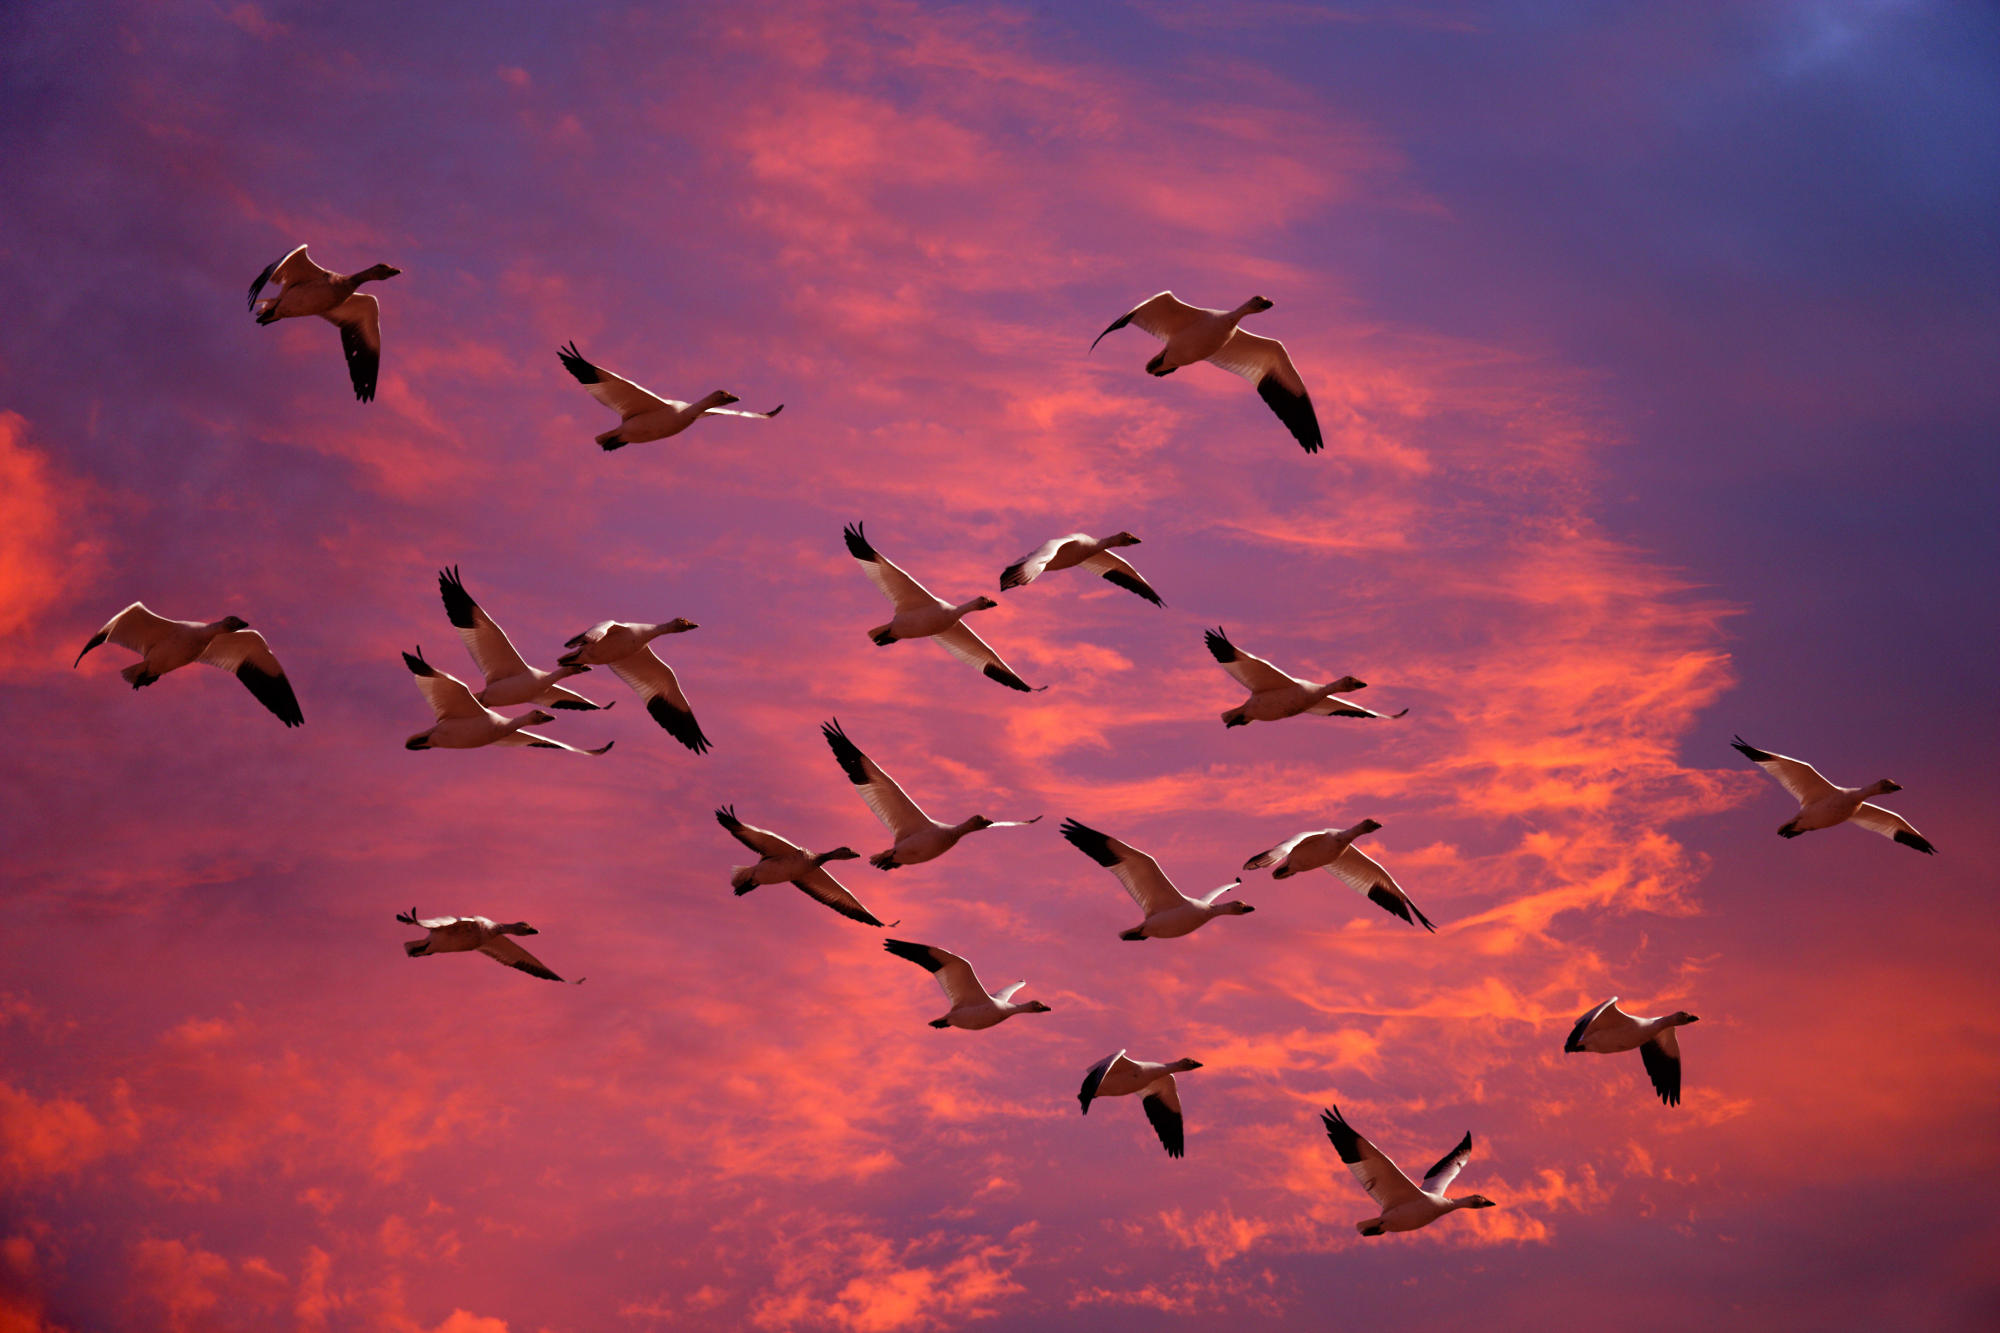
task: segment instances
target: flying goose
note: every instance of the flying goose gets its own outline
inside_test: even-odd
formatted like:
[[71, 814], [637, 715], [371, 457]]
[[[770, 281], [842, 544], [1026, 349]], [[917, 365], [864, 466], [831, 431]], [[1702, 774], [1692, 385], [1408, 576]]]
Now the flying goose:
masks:
[[1185, 936], [1215, 917], [1248, 914], [1256, 909], [1241, 901], [1217, 902], [1220, 896], [1243, 883], [1239, 878], [1199, 899], [1186, 898], [1170, 881], [1152, 857], [1070, 818], [1059, 828], [1063, 837], [1100, 865], [1111, 870], [1146, 916], [1141, 925], [1121, 932], [1119, 938], [1128, 941]]
[[1405, 1174], [1367, 1139], [1353, 1130], [1335, 1107], [1322, 1112], [1322, 1122], [1339, 1155], [1382, 1211], [1379, 1216], [1356, 1223], [1360, 1235], [1373, 1237], [1390, 1232], [1414, 1231], [1457, 1209], [1494, 1207], [1494, 1201], [1476, 1194], [1454, 1199], [1445, 1194], [1469, 1158], [1473, 1142], [1469, 1131], [1458, 1145], [1426, 1172], [1421, 1187], [1411, 1182]]
[[773, 418], [783, 410], [783, 403], [767, 412], [729, 410], [727, 405], [740, 401], [737, 396], [718, 389], [693, 403], [662, 398], [584, 359], [573, 342], [557, 352], [564, 368], [600, 402], [621, 415], [621, 426], [594, 437], [603, 450], [611, 451], [629, 444], [648, 442], [676, 435], [707, 414], [762, 419]]
[[1304, 713], [1359, 718], [1401, 718], [1409, 709], [1386, 716], [1336, 696], [1342, 693], [1366, 688], [1366, 683], [1348, 675], [1324, 685], [1315, 685], [1286, 674], [1268, 662], [1234, 647], [1221, 627], [1204, 632], [1208, 651], [1236, 680], [1252, 693], [1245, 702], [1221, 714], [1226, 729], [1245, 725], [1253, 721], [1275, 721]]
[[707, 751], [711, 744], [699, 725], [672, 669], [649, 647], [652, 639], [699, 628], [695, 623], [681, 618], [659, 624], [601, 622], [566, 642], [571, 651], [557, 658], [559, 665], [605, 665], [638, 694], [653, 719], [675, 739], [697, 755]]
[[1140, 539], [1127, 532], [1120, 532], [1100, 540], [1083, 533], [1076, 533], [1050, 540], [1002, 571], [1000, 586], [1003, 591], [1025, 586], [1042, 574], [1080, 566], [1099, 574], [1113, 585], [1134, 593], [1157, 606], [1165, 606], [1160, 597], [1129, 563], [1111, 552], [1113, 548], [1140, 544]]
[[976, 814], [955, 825], [945, 825], [930, 818], [904, 793], [896, 781], [854, 745], [836, 720], [822, 724], [822, 733], [845, 774], [894, 839], [892, 847], [869, 858], [870, 864], [883, 871], [933, 860], [950, 850], [966, 834], [991, 828], [1025, 826], [1040, 821], [1041, 815], [1022, 821], [995, 821]]
[[1035, 691], [1008, 667], [998, 654], [962, 621], [970, 612], [996, 608], [1000, 603], [983, 595], [956, 606], [943, 602], [873, 548], [865, 536], [862, 524], [847, 525], [843, 533], [847, 548], [895, 607], [891, 621], [868, 630], [869, 637], [878, 647], [913, 638], [932, 637], [958, 659], [976, 667], [995, 682], [1022, 692]]
[[1316, 868], [1324, 868], [1393, 915], [1434, 933], [1436, 928], [1381, 865], [1352, 845], [1355, 838], [1382, 828], [1374, 819], [1365, 819], [1349, 829], [1304, 832], [1249, 859], [1242, 868], [1252, 870], [1274, 865], [1273, 879], [1282, 879]]
[[946, 1015], [928, 1023], [933, 1028], [955, 1027], [971, 1031], [993, 1027], [1016, 1013], [1050, 1013], [1050, 1006], [1034, 999], [1017, 1005], [1010, 1000], [1027, 982], [1018, 981], [996, 993], [988, 994], [967, 960], [942, 948], [893, 939], [884, 940], [885, 950], [932, 972], [951, 1005]]
[[1185, 1155], [1183, 1119], [1174, 1074], [1202, 1068], [1201, 1062], [1186, 1058], [1167, 1064], [1131, 1060], [1122, 1049], [1103, 1058], [1089, 1070], [1077, 1097], [1086, 1116], [1093, 1098], [1142, 1093], [1142, 1106], [1168, 1155], [1177, 1159]]
[[1902, 790], [1900, 784], [1885, 778], [1860, 788], [1839, 787], [1825, 779], [1809, 763], [1752, 747], [1737, 735], [1731, 745], [1773, 777], [1800, 805], [1799, 813], [1776, 831], [1785, 839], [1850, 821], [1926, 854], [1935, 854], [1935, 847], [1898, 814], [1869, 802], [1867, 798]]
[[[360, 284], [396, 277], [403, 270], [381, 263], [351, 275], [337, 275], [312, 262], [304, 244], [263, 270], [249, 289], [249, 306], [259, 325], [267, 325], [281, 319], [319, 315], [340, 328], [344, 354], [357, 400], [368, 402], [375, 397], [381, 347], [379, 304], [375, 297], [357, 292]], [[259, 292], [272, 279], [282, 285], [276, 297], [259, 299]]]
[[208, 623], [170, 620], [154, 613], [137, 601], [117, 614], [87, 642], [73, 663], [73, 670], [89, 652], [108, 641], [141, 653], [141, 660], [122, 668], [122, 677], [136, 689], [151, 685], [163, 675], [196, 661], [230, 672], [286, 727], [302, 726], [302, 712], [285, 673], [263, 637], [236, 615]]
[[1681, 1010], [1662, 1017], [1637, 1018], [1622, 1011], [1615, 996], [1579, 1017], [1564, 1045], [1565, 1053], [1615, 1053], [1638, 1049], [1655, 1090], [1665, 1105], [1678, 1106], [1681, 1100], [1681, 1059], [1674, 1028], [1698, 1022], [1698, 1017]]
[[593, 755], [605, 754], [615, 742], [586, 751], [523, 729], [556, 721], [553, 715], [539, 709], [510, 719], [481, 705], [462, 681], [433, 667], [423, 658], [420, 646], [416, 654], [404, 653], [402, 658], [438, 719], [433, 727], [406, 738], [405, 748], [412, 751], [439, 748], [467, 749], [493, 745], [551, 748]]
[[1304, 450], [1310, 454], [1321, 450], [1323, 441], [1311, 400], [1282, 342], [1243, 332], [1237, 325], [1244, 317], [1273, 308], [1273, 302], [1257, 295], [1230, 311], [1194, 307], [1178, 300], [1171, 292], [1159, 292], [1110, 324], [1092, 343], [1092, 349], [1109, 333], [1133, 323], [1166, 344], [1144, 368], [1156, 378], [1205, 359], [1251, 382]]
[[[397, 921], [424, 929], [428, 932], [427, 939], [405, 942], [406, 955], [413, 958], [439, 953], [477, 951], [503, 964], [539, 978], [560, 982], [565, 981], [508, 936], [539, 934], [537, 930], [524, 922], [498, 923], [483, 917], [418, 918], [414, 906], [408, 914], [397, 914]], [[582, 984], [584, 977], [574, 984]]]
[[877, 928], [884, 925], [823, 867], [830, 860], [858, 859], [858, 854], [844, 846], [815, 855], [769, 831], [742, 823], [730, 805], [715, 809], [716, 821], [741, 843], [761, 857], [757, 865], [732, 867], [731, 887], [739, 897], [763, 885], [788, 883], [844, 916]]
[[484, 679], [484, 687], [473, 697], [489, 709], [534, 704], [569, 710], [601, 710], [612, 705], [600, 705], [562, 686], [558, 682], [591, 669], [583, 664], [560, 665], [552, 673], [527, 666], [505, 633], [465, 590], [456, 566], [439, 571], [439, 589], [449, 621], [458, 631]]

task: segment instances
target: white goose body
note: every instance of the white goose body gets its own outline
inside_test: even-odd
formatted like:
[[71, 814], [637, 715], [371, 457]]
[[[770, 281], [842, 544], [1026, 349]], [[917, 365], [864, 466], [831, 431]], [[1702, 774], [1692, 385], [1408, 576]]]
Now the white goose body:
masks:
[[1238, 327], [1244, 317], [1272, 308], [1273, 302], [1256, 295], [1231, 311], [1192, 306], [1163, 291], [1139, 304], [1100, 333], [1091, 346], [1113, 331], [1132, 324], [1162, 340], [1164, 347], [1144, 368], [1155, 377], [1168, 375], [1178, 368], [1206, 360], [1249, 381], [1305, 451], [1313, 454], [1323, 448], [1323, 439], [1309, 395], [1283, 343], [1245, 332]]
[[606, 452], [629, 444], [649, 442], [677, 435], [707, 415], [763, 419], [775, 417], [782, 411], [783, 404], [765, 413], [729, 410], [728, 405], [740, 401], [736, 395], [718, 389], [691, 403], [663, 398], [582, 358], [573, 342], [558, 353], [564, 368], [600, 402], [621, 415], [620, 425], [594, 438]]
[[403, 653], [403, 659], [421, 692], [432, 707], [437, 720], [434, 727], [406, 738], [405, 747], [410, 750], [482, 748], [491, 745], [549, 748], [593, 755], [605, 754], [614, 742], [586, 751], [525, 729], [555, 721], [554, 715], [538, 710], [510, 718], [481, 705], [462, 681], [430, 665], [418, 650], [417, 654]]
[[887, 952], [930, 970], [952, 1006], [945, 1015], [928, 1023], [933, 1028], [955, 1027], [964, 1030], [983, 1030], [997, 1025], [1015, 1014], [1051, 1012], [1050, 1007], [1037, 1000], [1015, 1003], [1011, 997], [1027, 984], [1020, 980], [994, 993], [988, 993], [966, 959], [941, 948], [891, 938], [883, 943]]
[[1348, 675], [1320, 686], [1291, 676], [1264, 660], [1235, 647], [1221, 628], [1205, 631], [1205, 643], [1213, 658], [1251, 693], [1243, 703], [1221, 714], [1226, 729], [1256, 721], [1275, 721], [1303, 714], [1381, 719], [1402, 717], [1409, 709], [1388, 716], [1337, 696], [1366, 687], [1366, 683]]
[[1101, 866], [1110, 870], [1145, 914], [1142, 924], [1120, 933], [1120, 939], [1131, 941], [1185, 936], [1217, 917], [1250, 914], [1256, 908], [1240, 901], [1220, 902], [1221, 895], [1241, 885], [1241, 878], [1217, 888], [1201, 898], [1188, 898], [1173, 885], [1152, 856], [1070, 818], [1060, 828], [1063, 837]]
[[735, 895], [742, 896], [761, 886], [788, 883], [842, 915], [878, 928], [884, 924], [863, 906], [858, 899], [823, 868], [828, 861], [859, 858], [857, 853], [844, 846], [816, 855], [771, 832], [738, 820], [733, 807], [720, 807], [714, 812], [718, 823], [736, 839], [761, 857], [755, 865], [732, 867], [730, 883]]
[[483, 917], [418, 918], [413, 907], [408, 914], [397, 914], [397, 921], [427, 930], [426, 939], [405, 942], [406, 955], [413, 958], [441, 953], [478, 951], [500, 963], [540, 978], [560, 982], [565, 980], [508, 937], [539, 934], [536, 929], [524, 922], [498, 923]]
[[1086, 1116], [1095, 1098], [1141, 1094], [1144, 1111], [1169, 1156], [1178, 1159], [1185, 1155], [1184, 1123], [1174, 1075], [1202, 1068], [1201, 1062], [1186, 1058], [1169, 1063], [1131, 1060], [1122, 1049], [1101, 1060], [1088, 1071], [1077, 1097]]
[[1682, 1010], [1666, 1016], [1640, 1018], [1628, 1014], [1619, 1007], [1615, 996], [1580, 1016], [1565, 1043], [1564, 1052], [1612, 1054], [1639, 1049], [1646, 1072], [1662, 1102], [1672, 1107], [1681, 1103], [1681, 1058], [1675, 1028], [1699, 1022], [1698, 1017]]
[[1475, 1194], [1453, 1199], [1446, 1193], [1470, 1156], [1472, 1141], [1469, 1131], [1459, 1144], [1425, 1174], [1421, 1188], [1409, 1179], [1391, 1160], [1347, 1123], [1335, 1106], [1322, 1112], [1322, 1123], [1338, 1154], [1380, 1209], [1379, 1216], [1355, 1223], [1362, 1236], [1417, 1230], [1458, 1209], [1494, 1207], [1494, 1201]]
[[1140, 539], [1127, 532], [1119, 532], [1100, 540], [1083, 533], [1075, 533], [1052, 539], [1002, 571], [1000, 587], [1004, 591], [1028, 585], [1044, 574], [1079, 566], [1085, 567], [1114, 585], [1134, 593], [1157, 606], [1165, 605], [1160, 597], [1129, 563], [1112, 553], [1114, 548], [1141, 544]]
[[967, 834], [997, 827], [1020, 827], [1040, 821], [1041, 815], [1024, 821], [995, 821], [977, 814], [949, 826], [931, 818], [901, 789], [899, 784], [850, 740], [836, 719], [822, 725], [822, 733], [844, 774], [894, 839], [892, 847], [869, 858], [871, 866], [884, 871], [934, 860], [951, 850]]
[[1349, 829], [1301, 833], [1247, 860], [1243, 869], [1250, 870], [1274, 866], [1273, 879], [1284, 879], [1304, 871], [1321, 868], [1345, 882], [1389, 913], [1434, 933], [1435, 927], [1386, 869], [1353, 844], [1356, 838], [1382, 828], [1380, 822], [1367, 818]]
[[[260, 326], [288, 318], [321, 316], [340, 328], [344, 354], [357, 400], [370, 401], [375, 397], [381, 349], [380, 308], [375, 297], [357, 292], [362, 284], [398, 276], [402, 270], [381, 263], [351, 275], [334, 274], [310, 260], [306, 245], [302, 245], [269, 266], [250, 285], [249, 306]], [[259, 294], [268, 281], [282, 284], [276, 297], [260, 298]]]
[[663, 623], [601, 622], [566, 641], [565, 647], [571, 650], [557, 658], [559, 665], [610, 665], [641, 651], [654, 639], [666, 635], [687, 632], [700, 627], [684, 617]]
[[271, 712], [288, 727], [303, 725], [302, 712], [285, 672], [263, 637], [239, 617], [230, 616], [214, 622], [175, 621], [159, 616], [137, 601], [123, 609], [90, 638], [73, 663], [73, 669], [93, 650], [108, 641], [140, 653], [140, 660], [121, 669], [121, 676], [135, 689], [151, 685], [162, 676], [197, 661], [230, 672]]
[[465, 590], [456, 566], [439, 572], [440, 593], [449, 620], [458, 631], [484, 680], [483, 687], [473, 695], [477, 702], [490, 709], [530, 705], [585, 711], [605, 709], [612, 705], [600, 705], [564, 687], [560, 682], [591, 669], [583, 664], [560, 665], [551, 672], [532, 667], [523, 660], [504, 631]]
[[1738, 736], [1731, 745], [1774, 778], [1800, 805], [1799, 812], [1776, 832], [1787, 839], [1850, 821], [1925, 854], [1935, 854], [1936, 848], [1899, 814], [1872, 803], [1868, 798], [1902, 790], [1901, 785], [1885, 778], [1859, 788], [1842, 787], [1825, 779], [1810, 763], [1752, 747]]
[[963, 620], [969, 613], [998, 607], [997, 601], [982, 595], [955, 606], [938, 598], [871, 546], [860, 523], [845, 527], [843, 535], [848, 550], [895, 609], [890, 622], [869, 629], [869, 638], [879, 647], [915, 638], [932, 638], [960, 660], [981, 670], [989, 679], [1020, 692], [1035, 692]]

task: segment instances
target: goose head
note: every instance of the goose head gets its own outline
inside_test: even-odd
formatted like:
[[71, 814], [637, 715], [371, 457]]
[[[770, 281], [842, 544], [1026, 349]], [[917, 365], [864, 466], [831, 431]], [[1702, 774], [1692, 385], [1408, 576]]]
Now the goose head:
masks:
[[1380, 822], [1370, 818], [1365, 818], [1355, 826], [1355, 832], [1357, 836], [1374, 832], [1380, 830], [1383, 826]]
[[563, 662], [559, 661], [557, 670], [551, 674], [551, 678], [557, 681], [589, 672], [592, 667], [578, 662]]
[[1477, 1209], [1495, 1207], [1497, 1203], [1482, 1195], [1474, 1194], [1455, 1201], [1460, 1207]]
[[536, 709], [518, 719], [516, 719], [521, 727], [551, 724], [557, 720], [553, 714], [541, 709]]
[[996, 822], [982, 815], [974, 815], [966, 821], [966, 831], [981, 831], [993, 827]]
[[249, 628], [249, 623], [239, 616], [231, 615], [224, 618], [220, 623], [221, 628], [226, 632], [236, 632]]
[[1699, 1017], [1684, 1011], [1677, 1011], [1670, 1020], [1675, 1026], [1692, 1024], [1699, 1021]]
[[414, 734], [405, 740], [405, 750], [415, 751], [424, 750], [430, 748], [430, 731]]
[[1366, 682], [1349, 675], [1344, 675], [1327, 687], [1331, 693], [1339, 694], [1366, 688]]
[[1017, 1012], [1028, 1013], [1044, 1013], [1052, 1011], [1051, 1007], [1038, 1000], [1030, 1000], [1021, 1005]]
[[1274, 302], [1257, 294], [1248, 300], [1245, 304], [1244, 309], [1246, 313], [1251, 314], [1263, 312], [1273, 307]]
[[385, 280], [401, 274], [402, 270], [391, 265], [379, 263], [355, 275], [357, 285], [364, 282]]
[[1877, 781], [1873, 786], [1876, 794], [1887, 794], [1903, 790], [1901, 784], [1885, 778]]
[[655, 636], [688, 632], [699, 628], [697, 623], [685, 618], [676, 618], [672, 621], [652, 626]]
[[1141, 539], [1128, 532], [1121, 531], [1104, 539], [1100, 546], [1107, 548], [1129, 546], [1141, 544]]
[[539, 934], [538, 930], [524, 922], [496, 924], [493, 928], [494, 934], [519, 935], [523, 936]]
[[1184, 1058], [1174, 1062], [1169, 1068], [1171, 1072], [1186, 1072], [1198, 1069], [1203, 1067], [1202, 1062], [1189, 1058]]
[[860, 859], [860, 854], [850, 848], [843, 846], [820, 854], [814, 858], [815, 864], [823, 864], [830, 861], [856, 859]]
[[713, 392], [710, 396], [718, 406], [726, 406], [740, 401], [740, 397], [721, 389]]
[[967, 609], [972, 611], [994, 609], [1000, 604], [992, 598], [981, 595], [973, 600]]

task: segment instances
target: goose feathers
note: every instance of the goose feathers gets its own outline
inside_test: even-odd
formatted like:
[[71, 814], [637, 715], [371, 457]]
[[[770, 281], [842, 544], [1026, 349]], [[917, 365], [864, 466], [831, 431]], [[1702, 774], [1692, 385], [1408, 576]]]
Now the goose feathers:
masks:
[[303, 718], [299, 703], [282, 666], [263, 637], [234, 615], [212, 623], [169, 620], [136, 602], [123, 609], [90, 638], [73, 663], [73, 667], [96, 648], [107, 642], [138, 652], [141, 660], [123, 669], [122, 675], [135, 689], [149, 685], [167, 673], [194, 662], [218, 668], [236, 677], [257, 701], [289, 728], [301, 726]]

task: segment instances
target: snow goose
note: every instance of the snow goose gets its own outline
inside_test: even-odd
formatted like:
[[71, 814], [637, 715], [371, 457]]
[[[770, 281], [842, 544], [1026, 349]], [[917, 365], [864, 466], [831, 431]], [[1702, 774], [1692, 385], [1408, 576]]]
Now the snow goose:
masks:
[[1763, 769], [1800, 803], [1799, 813], [1776, 831], [1785, 839], [1850, 821], [1925, 854], [1935, 854], [1935, 847], [1898, 814], [1869, 802], [1867, 798], [1902, 790], [1900, 784], [1885, 778], [1860, 788], [1839, 787], [1825, 779], [1809, 763], [1752, 747], [1737, 735], [1731, 745]]
[[1349, 829], [1310, 831], [1299, 834], [1247, 860], [1243, 868], [1249, 871], [1275, 865], [1273, 879], [1283, 879], [1318, 867], [1343, 880], [1391, 914], [1434, 933], [1436, 928], [1409, 898], [1393, 877], [1378, 863], [1352, 845], [1355, 838], [1382, 828], [1381, 823], [1367, 818]]
[[601, 622], [566, 642], [571, 651], [557, 658], [559, 665], [605, 665], [638, 694], [651, 717], [675, 739], [697, 755], [706, 752], [712, 746], [699, 724], [673, 670], [651, 649], [650, 641], [660, 636], [698, 629], [695, 623], [679, 617], [674, 621], [656, 624]]
[[573, 342], [557, 352], [564, 367], [597, 401], [620, 414], [621, 426], [594, 437], [603, 450], [611, 451], [629, 444], [654, 441], [676, 435], [707, 414], [762, 419], [773, 418], [783, 410], [782, 404], [766, 412], [729, 410], [727, 405], [740, 401], [737, 396], [719, 389], [692, 403], [664, 399], [582, 358]]
[[1185, 936], [1215, 917], [1248, 914], [1256, 909], [1241, 901], [1219, 902], [1220, 896], [1243, 883], [1240, 878], [1216, 889], [1200, 899], [1188, 899], [1170, 881], [1153, 858], [1118, 840], [1069, 818], [1060, 828], [1063, 837], [1100, 865], [1111, 870], [1146, 916], [1140, 925], [1122, 932], [1118, 938], [1129, 941]]
[[769, 831], [739, 821], [731, 805], [715, 810], [716, 821], [741, 843], [761, 857], [757, 865], [732, 867], [731, 887], [739, 897], [763, 885], [788, 883], [844, 916], [877, 928], [884, 925], [823, 867], [830, 860], [858, 859], [858, 853], [844, 846], [816, 855]]
[[1484, 1208], [1496, 1206], [1493, 1200], [1476, 1194], [1454, 1199], [1445, 1194], [1469, 1158], [1473, 1142], [1469, 1131], [1456, 1147], [1427, 1171], [1419, 1188], [1371, 1142], [1350, 1127], [1335, 1106], [1321, 1113], [1326, 1133], [1342, 1159], [1382, 1211], [1379, 1216], [1355, 1224], [1362, 1236], [1416, 1230], [1460, 1208]]
[[142, 654], [140, 660], [121, 669], [122, 677], [136, 689], [151, 685], [163, 675], [196, 661], [232, 673], [270, 712], [288, 727], [302, 726], [302, 712], [285, 673], [263, 637], [234, 615], [209, 623], [169, 620], [154, 613], [137, 601], [117, 614], [87, 642], [73, 663], [73, 670], [90, 651], [109, 641]]
[[1042, 574], [1080, 566], [1099, 574], [1113, 585], [1134, 593], [1157, 606], [1164, 606], [1162, 599], [1128, 562], [1112, 553], [1111, 548], [1140, 544], [1140, 539], [1124, 531], [1102, 539], [1095, 539], [1084, 533], [1076, 533], [1050, 540], [1002, 571], [1000, 586], [1003, 591], [1028, 585]]
[[[500, 963], [539, 978], [560, 982], [565, 981], [508, 936], [539, 934], [537, 930], [524, 922], [498, 923], [483, 917], [418, 918], [414, 906], [408, 914], [397, 914], [397, 921], [427, 930], [427, 939], [404, 942], [407, 956], [414, 958], [440, 953], [478, 951]], [[582, 984], [584, 977], [574, 984]]]
[[1340, 693], [1366, 688], [1366, 683], [1348, 675], [1324, 685], [1315, 685], [1286, 674], [1268, 662], [1234, 647], [1222, 628], [1205, 631], [1205, 641], [1210, 653], [1236, 680], [1252, 693], [1244, 703], [1221, 714], [1226, 729], [1245, 725], [1253, 721], [1274, 721], [1302, 714], [1366, 718], [1401, 718], [1409, 709], [1387, 716], [1338, 697]]
[[1678, 1106], [1681, 1100], [1681, 1060], [1674, 1028], [1698, 1022], [1698, 1017], [1683, 1011], [1660, 1017], [1638, 1018], [1622, 1011], [1615, 996], [1579, 1017], [1564, 1045], [1565, 1053], [1616, 1053], [1638, 1049], [1655, 1090], [1665, 1105]]
[[884, 941], [885, 950], [932, 972], [951, 1005], [947, 1014], [928, 1023], [933, 1028], [955, 1027], [967, 1030], [979, 1030], [993, 1027], [1016, 1013], [1050, 1013], [1050, 1006], [1035, 1000], [1013, 1004], [1011, 997], [1027, 984], [1021, 980], [989, 995], [966, 959], [938, 947], [891, 939]]
[[945, 825], [927, 816], [885, 771], [856, 747], [836, 720], [822, 724], [822, 733], [844, 773], [894, 839], [892, 847], [869, 858], [870, 864], [883, 871], [933, 860], [950, 850], [967, 834], [991, 828], [1025, 826], [1040, 821], [1041, 815], [1022, 821], [994, 821], [982, 815], [973, 815], [955, 825]]
[[1177, 1159], [1185, 1155], [1183, 1119], [1174, 1075], [1203, 1067], [1200, 1061], [1184, 1058], [1168, 1064], [1131, 1060], [1122, 1049], [1103, 1058], [1088, 1071], [1077, 1097], [1086, 1116], [1093, 1098], [1142, 1094], [1142, 1106], [1168, 1155]]
[[593, 755], [607, 753], [614, 741], [597, 749], [585, 750], [527, 731], [526, 727], [555, 722], [553, 715], [539, 709], [510, 719], [479, 704], [466, 684], [426, 662], [419, 648], [416, 654], [403, 653], [403, 659], [438, 720], [431, 729], [409, 736], [404, 745], [409, 751], [442, 748], [466, 749], [494, 745], [552, 748]]
[[996, 608], [1000, 603], [983, 595], [956, 606], [944, 602], [871, 547], [861, 524], [852, 524], [842, 531], [848, 549], [895, 607], [891, 621], [868, 630], [869, 637], [878, 647], [904, 640], [931, 636], [961, 661], [979, 668], [986, 676], [1007, 687], [1023, 692], [1035, 692], [979, 636], [963, 623], [963, 617], [974, 611]]
[[[381, 347], [379, 303], [374, 296], [357, 293], [361, 284], [398, 276], [403, 270], [381, 263], [351, 275], [337, 275], [312, 262], [303, 244], [265, 269], [250, 286], [249, 306], [260, 326], [282, 319], [317, 315], [339, 326], [344, 354], [357, 400], [367, 402], [375, 397]], [[258, 294], [270, 280], [281, 284], [277, 296], [260, 299]]]
[[1169, 375], [1176, 369], [1205, 359], [1249, 381], [1306, 452], [1316, 454], [1323, 446], [1322, 436], [1309, 395], [1282, 342], [1243, 332], [1237, 325], [1244, 317], [1270, 309], [1274, 303], [1258, 295], [1229, 311], [1189, 306], [1169, 292], [1160, 292], [1116, 320], [1093, 340], [1092, 349], [1109, 333], [1133, 323], [1166, 344], [1145, 367], [1155, 377]]
[[439, 589], [449, 621], [458, 631], [484, 679], [484, 687], [473, 696], [482, 706], [498, 708], [533, 704], [568, 710], [601, 710], [612, 705], [600, 705], [560, 685], [560, 681], [591, 669], [581, 664], [560, 665], [553, 673], [527, 666], [505, 633], [466, 591], [456, 566], [439, 572]]

